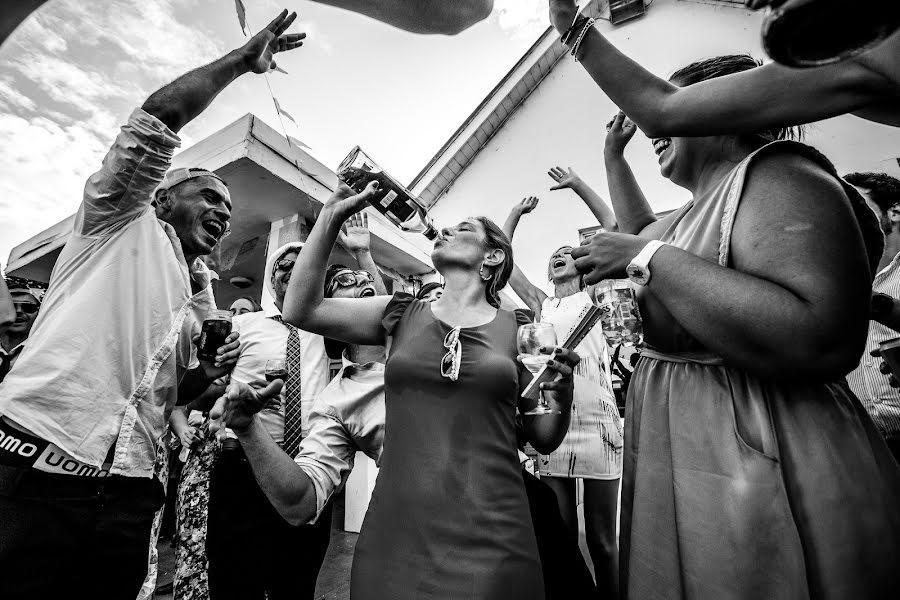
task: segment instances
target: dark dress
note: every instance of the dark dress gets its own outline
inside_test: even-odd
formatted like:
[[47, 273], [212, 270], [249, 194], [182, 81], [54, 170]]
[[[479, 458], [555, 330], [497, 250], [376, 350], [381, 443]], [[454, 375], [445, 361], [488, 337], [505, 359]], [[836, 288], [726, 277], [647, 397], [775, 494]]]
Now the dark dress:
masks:
[[392, 341], [386, 367], [386, 418], [384, 448], [379, 475], [356, 548], [352, 571], [351, 596], [355, 600], [452, 599], [541, 600], [545, 594], [536, 542], [516, 449], [515, 414], [521, 379], [531, 377], [516, 361], [516, 334], [518, 325], [531, 321], [524, 312], [499, 311], [493, 322], [461, 330], [462, 362], [457, 382], [440, 375], [444, 336], [453, 328], [434, 317], [429, 303], [398, 293], [386, 308], [383, 324]]

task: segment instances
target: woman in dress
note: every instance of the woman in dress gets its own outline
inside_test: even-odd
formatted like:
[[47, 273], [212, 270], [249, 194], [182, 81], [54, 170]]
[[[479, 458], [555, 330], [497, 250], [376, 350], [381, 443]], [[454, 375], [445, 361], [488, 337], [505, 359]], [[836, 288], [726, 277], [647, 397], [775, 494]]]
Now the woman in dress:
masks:
[[[588, 284], [627, 273], [637, 283], [646, 345], [632, 379], [627, 402], [620, 547], [622, 597], [713, 598], [884, 598], [896, 596], [896, 568], [900, 559], [900, 469], [843, 377], [859, 362], [867, 331], [872, 280], [883, 243], [875, 216], [855, 190], [838, 178], [831, 163], [812, 148], [786, 139], [786, 129], [753, 134], [652, 140], [663, 176], [694, 193], [691, 203], [657, 221], [623, 159], [609, 174], [618, 191], [611, 197], [621, 233], [600, 233], [572, 253]], [[676, 73], [671, 81], [679, 87], [757, 67], [749, 56], [726, 56], [693, 64]], [[611, 125], [611, 135], [631, 137], [622, 127], [631, 127], [620, 113]]]
[[[532, 321], [526, 313], [500, 310], [498, 296], [513, 267], [509, 240], [497, 226], [485, 218], [471, 218], [443, 231], [431, 258], [446, 282], [443, 297], [431, 303], [405, 294], [370, 298], [323, 298], [323, 268], [343, 221], [363, 208], [376, 188], [374, 182], [359, 196], [343, 184], [324, 207], [298, 260], [297, 270], [305, 275], [291, 280], [284, 307], [284, 320], [313, 333], [355, 344], [390, 344], [385, 373], [386, 414], [384, 448], [379, 475], [356, 548], [350, 589], [353, 600], [454, 599], [542, 599], [544, 594], [540, 563], [516, 450], [515, 412], [533, 409], [536, 403], [520, 397], [520, 392], [532, 376], [516, 362], [518, 326]], [[553, 355], [548, 365], [557, 372], [557, 380], [542, 386], [559, 414], [524, 418], [525, 437], [539, 450], [549, 454], [562, 440], [568, 427], [572, 388], [571, 371], [578, 361], [576, 353], [559, 348], [544, 348]]]
[[[600, 596], [614, 598], [618, 593], [618, 552], [616, 542], [616, 521], [619, 480], [621, 476], [623, 443], [621, 422], [612, 387], [608, 346], [600, 326], [596, 326], [575, 349], [581, 358], [574, 374], [574, 395], [570, 427], [563, 442], [555, 452], [540, 457], [538, 467], [541, 477], [554, 491], [571, 540], [577, 545], [578, 531], [576, 480], [582, 478], [584, 489], [583, 501], [586, 539]], [[556, 331], [558, 340], [562, 341], [577, 322], [581, 311], [593, 304], [594, 288], [585, 286], [571, 256], [572, 246], [562, 246], [551, 255], [547, 268], [548, 278], [554, 285], [553, 298], [529, 281], [522, 271], [514, 265], [509, 284], [539, 321], [551, 323]], [[587, 191], [603, 210], [599, 211], [605, 230], [615, 229], [615, 217], [607, 205], [571, 170], [566, 172], [557, 167], [549, 172], [557, 183], [554, 189], [571, 188], [591, 205]], [[530, 196], [514, 206], [504, 226], [504, 231], [512, 239], [520, 218], [536, 209], [538, 199]]]

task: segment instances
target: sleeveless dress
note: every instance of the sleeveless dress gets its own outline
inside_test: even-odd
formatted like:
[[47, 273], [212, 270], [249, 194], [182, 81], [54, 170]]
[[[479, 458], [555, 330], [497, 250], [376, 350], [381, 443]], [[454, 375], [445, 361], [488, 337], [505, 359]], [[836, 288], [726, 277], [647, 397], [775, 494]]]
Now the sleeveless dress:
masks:
[[459, 331], [463, 354], [457, 382], [441, 376], [440, 368], [446, 336], [453, 328], [434, 317], [429, 303], [398, 292], [387, 306], [382, 324], [392, 339], [385, 371], [385, 438], [380, 470], [355, 551], [351, 576], [352, 600], [508, 600], [543, 600], [544, 588], [538, 552], [516, 448], [515, 417], [521, 382], [530, 380], [530, 374], [516, 363], [516, 334], [518, 325], [532, 321], [524, 311], [499, 311], [493, 322]]
[[[731, 366], [708, 351], [676, 322], [646, 287], [638, 295], [648, 344], [632, 378], [627, 404], [621, 522], [621, 581], [624, 598], [806, 599], [897, 598], [900, 561], [900, 470], [861, 404], [842, 379], [831, 382], [772, 382]], [[731, 234], [748, 167], [759, 154], [785, 152], [807, 156], [836, 178], [833, 167], [813, 149], [794, 142], [772, 142], [744, 160], [722, 182], [714, 193], [693, 201], [681, 209], [660, 240], [728, 268]], [[845, 184], [860, 223], [875, 216], [861, 212], [862, 198]]]
[[[559, 448], [549, 455], [540, 455], [539, 470], [542, 476], [612, 480], [621, 477], [623, 444], [622, 427], [612, 388], [608, 345], [599, 323], [575, 349], [581, 359], [574, 372], [574, 397], [569, 430]], [[552, 324], [561, 344], [577, 323], [580, 313], [593, 303], [587, 291], [580, 292], [563, 298], [546, 298], [542, 304], [541, 320]]]

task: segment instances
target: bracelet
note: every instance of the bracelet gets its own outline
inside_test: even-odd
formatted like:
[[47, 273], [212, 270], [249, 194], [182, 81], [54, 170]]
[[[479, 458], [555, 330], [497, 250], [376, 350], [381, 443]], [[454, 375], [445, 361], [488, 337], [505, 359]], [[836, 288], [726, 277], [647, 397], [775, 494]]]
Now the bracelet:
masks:
[[576, 14], [570, 27], [563, 33], [561, 41], [564, 45], [568, 45], [576, 30], [577, 31], [589, 20], [587, 16], [582, 16], [576, 10]]
[[583, 39], [588, 31], [595, 24], [595, 19], [591, 18], [587, 22], [582, 29], [572, 48], [571, 54], [574, 58], [576, 63], [578, 61], [578, 51]]

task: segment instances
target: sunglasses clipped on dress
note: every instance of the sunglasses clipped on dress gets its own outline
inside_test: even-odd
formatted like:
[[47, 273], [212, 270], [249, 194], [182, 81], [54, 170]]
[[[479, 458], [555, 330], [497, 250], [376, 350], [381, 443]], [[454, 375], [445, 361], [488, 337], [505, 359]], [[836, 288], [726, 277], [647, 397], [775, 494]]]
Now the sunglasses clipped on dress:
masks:
[[443, 346], [448, 350], [441, 360], [441, 375], [453, 381], [457, 381], [461, 365], [462, 346], [459, 338], [460, 332], [460, 327], [455, 327], [447, 333], [444, 339]]

